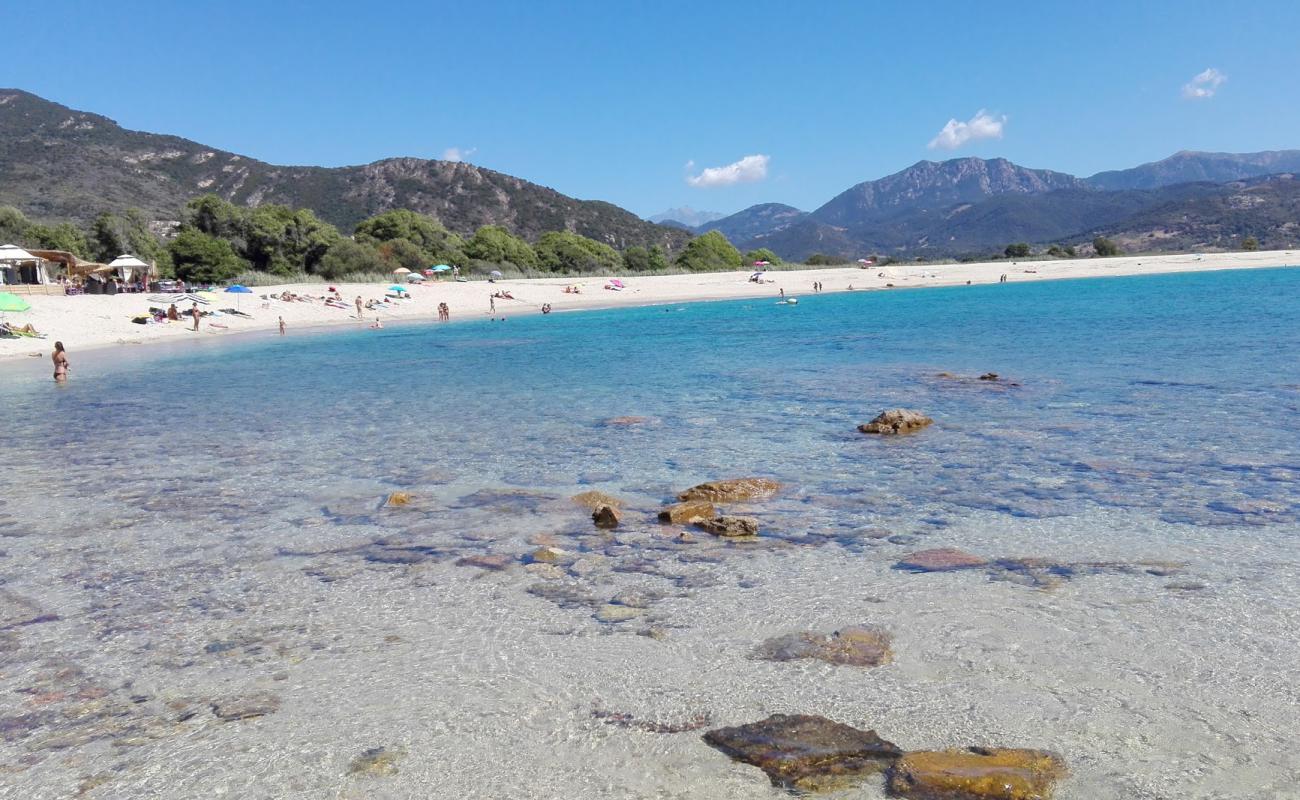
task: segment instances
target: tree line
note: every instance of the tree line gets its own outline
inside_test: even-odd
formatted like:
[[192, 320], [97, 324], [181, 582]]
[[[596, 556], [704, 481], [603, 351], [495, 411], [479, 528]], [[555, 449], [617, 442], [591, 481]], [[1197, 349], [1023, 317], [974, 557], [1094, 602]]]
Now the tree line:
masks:
[[69, 251], [83, 260], [106, 262], [126, 252], [157, 265], [161, 275], [199, 283], [228, 281], [249, 270], [285, 277], [308, 274], [334, 281], [348, 276], [388, 273], [402, 266], [415, 272], [437, 264], [457, 265], [467, 274], [486, 274], [495, 269], [562, 274], [622, 272], [647, 273], [678, 269], [703, 272], [739, 269], [755, 261], [780, 262], [771, 250], [761, 249], [742, 254], [717, 230], [690, 240], [680, 253], [672, 255], [658, 246], [618, 249], [571, 231], [550, 231], [531, 243], [498, 225], [484, 225], [468, 238], [446, 228], [437, 219], [405, 209], [387, 211], [360, 222], [348, 237], [309, 210], [277, 205], [242, 207], [211, 194], [192, 199], [182, 211], [179, 227], [161, 236], [139, 210], [101, 213], [85, 230], [67, 222], [51, 226], [33, 222], [15, 207], [0, 207], [0, 240], [31, 248]]

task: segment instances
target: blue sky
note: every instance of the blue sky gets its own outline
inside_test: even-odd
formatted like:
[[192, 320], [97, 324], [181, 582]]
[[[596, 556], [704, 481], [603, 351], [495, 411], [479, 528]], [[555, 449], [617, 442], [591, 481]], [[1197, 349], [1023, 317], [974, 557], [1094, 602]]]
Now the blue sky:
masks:
[[345, 165], [404, 155], [438, 158], [450, 154], [584, 198], [609, 200], [643, 215], [680, 205], [730, 212], [758, 202], [785, 202], [810, 210], [856, 182], [884, 176], [919, 160], [975, 155], [1084, 175], [1161, 158], [1181, 149], [1244, 151], [1300, 147], [1300, 2], [985, 2], [458, 2], [85, 2], [0, 0], [8, 30], [33, 34], [7, 38], [0, 83], [113, 118], [126, 127], [171, 133], [275, 163]]

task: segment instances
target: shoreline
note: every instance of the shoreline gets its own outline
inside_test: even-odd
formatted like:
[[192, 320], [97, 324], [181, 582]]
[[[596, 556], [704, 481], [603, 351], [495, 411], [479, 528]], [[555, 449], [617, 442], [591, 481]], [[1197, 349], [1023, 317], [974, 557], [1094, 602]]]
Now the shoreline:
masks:
[[[1195, 255], [1141, 256], [1093, 259], [906, 265], [867, 268], [845, 267], [767, 272], [765, 284], [750, 283], [751, 270], [622, 278], [627, 288], [618, 292], [605, 290], [606, 277], [542, 278], [410, 285], [410, 300], [394, 301], [376, 316], [386, 323], [437, 321], [437, 303], [449, 304], [453, 321], [490, 317], [487, 299], [492, 292], [509, 291], [515, 299], [497, 301], [497, 317], [538, 313], [543, 303], [550, 303], [555, 313], [689, 302], [777, 297], [782, 289], [792, 297], [810, 294], [813, 281], [824, 283], [823, 293], [994, 284], [1005, 274], [1008, 283], [1035, 281], [1286, 267], [1300, 264], [1300, 257], [1292, 250]], [[6, 315], [10, 323], [34, 325], [46, 339], [0, 339], [0, 365], [48, 356], [57, 339], [73, 352], [164, 342], [178, 343], [195, 337], [187, 321], [144, 326], [131, 322], [131, 317], [147, 312], [149, 294], [103, 296], [27, 295], [32, 310]], [[353, 311], [312, 303], [264, 301], [261, 296], [288, 292], [321, 296], [329, 286], [337, 287], [347, 301], [383, 298], [385, 287], [372, 284], [319, 283], [254, 288], [254, 295], [214, 296], [211, 308], [238, 307], [253, 317], [224, 316], [215, 324], [205, 317], [198, 338], [274, 332], [282, 315], [289, 330], [318, 332], [374, 324], [369, 312], [359, 321]], [[582, 286], [581, 294], [565, 294], [563, 288], [574, 285]]]

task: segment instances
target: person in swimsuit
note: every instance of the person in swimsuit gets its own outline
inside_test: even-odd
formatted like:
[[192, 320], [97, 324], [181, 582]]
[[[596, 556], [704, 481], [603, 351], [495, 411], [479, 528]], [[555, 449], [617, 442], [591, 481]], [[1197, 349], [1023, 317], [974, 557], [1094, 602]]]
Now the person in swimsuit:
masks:
[[199, 329], [201, 313], [196, 303], [192, 305], [191, 313], [193, 320], [193, 331], [197, 332]]
[[278, 323], [279, 331], [280, 335], [285, 335], [286, 327], [285, 323], [281, 315], [278, 319]]
[[363, 302], [361, 296], [357, 296], [355, 302], [356, 307], [357, 311], [357, 318], [362, 321], [364, 321], [363, 310]]
[[59, 341], [54, 344], [54, 350], [52, 357], [54, 368], [53, 378], [55, 382], [61, 383], [66, 382], [69, 365], [69, 361], [62, 342]]

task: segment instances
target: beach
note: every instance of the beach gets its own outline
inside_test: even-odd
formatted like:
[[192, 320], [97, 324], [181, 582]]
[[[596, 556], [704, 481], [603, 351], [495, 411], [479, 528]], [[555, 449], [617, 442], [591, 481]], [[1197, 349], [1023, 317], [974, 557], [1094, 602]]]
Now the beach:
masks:
[[[514, 299], [496, 299], [496, 317], [538, 313], [545, 302], [556, 312], [770, 296], [777, 298], [781, 289], [791, 298], [810, 295], [814, 281], [822, 283], [824, 292], [913, 288], [997, 283], [1004, 273], [1008, 283], [1064, 279], [1289, 266], [1298, 262], [1291, 250], [1039, 261], [1015, 261], [930, 265], [895, 264], [886, 267], [817, 269], [765, 272], [763, 284], [750, 281], [753, 270], [622, 278], [627, 288], [617, 291], [605, 289], [606, 279], [598, 277], [528, 279], [410, 284], [409, 298], [391, 302], [357, 320], [354, 299], [383, 300], [388, 284], [301, 284], [253, 288], [253, 294], [214, 294], [210, 308], [235, 308], [250, 316], [205, 317], [196, 335], [187, 316], [171, 324], [139, 325], [130, 320], [162, 304], [149, 302], [147, 294], [64, 296], [55, 285], [28, 297], [32, 310], [8, 315], [10, 323], [33, 325], [47, 339], [0, 339], [0, 360], [47, 356], [57, 339], [73, 352], [96, 348], [275, 330], [282, 316], [289, 332], [326, 326], [355, 327], [381, 322], [436, 320], [438, 303], [448, 303], [452, 320], [489, 318], [489, 296], [495, 292], [509, 292]], [[261, 297], [286, 292], [317, 297], [316, 302], [265, 301]], [[327, 307], [320, 299], [331, 285], [339, 291], [347, 308]], [[580, 294], [565, 293], [566, 286], [580, 286]]]

